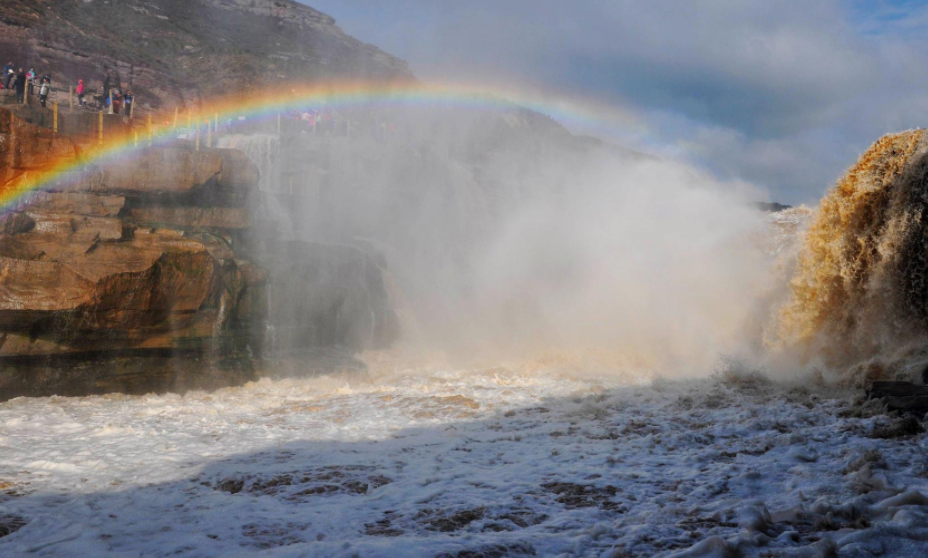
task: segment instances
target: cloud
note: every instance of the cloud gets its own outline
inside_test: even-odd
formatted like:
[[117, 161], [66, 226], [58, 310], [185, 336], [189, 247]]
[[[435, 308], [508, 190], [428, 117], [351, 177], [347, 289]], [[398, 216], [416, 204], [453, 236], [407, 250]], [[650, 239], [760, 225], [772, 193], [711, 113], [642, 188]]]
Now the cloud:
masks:
[[659, 134], [651, 141], [666, 153], [674, 151], [723, 175], [755, 182], [770, 189], [779, 201], [813, 201], [880, 134], [916, 126], [928, 107], [928, 42], [920, 33], [928, 19], [928, 10], [917, 3], [874, 0], [778, 0], [692, 0], [684, 3], [673, 0], [590, 0], [568, 3], [552, 0], [513, 1], [353, 0], [349, 9], [334, 0], [309, 2], [340, 20], [348, 32], [409, 60], [415, 73], [423, 77], [474, 77], [538, 83], [608, 99], [651, 120]]

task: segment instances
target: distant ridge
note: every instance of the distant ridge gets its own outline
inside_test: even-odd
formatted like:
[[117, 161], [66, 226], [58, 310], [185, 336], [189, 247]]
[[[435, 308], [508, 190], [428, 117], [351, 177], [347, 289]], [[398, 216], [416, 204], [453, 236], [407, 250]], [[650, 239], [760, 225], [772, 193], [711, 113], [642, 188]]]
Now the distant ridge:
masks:
[[109, 76], [111, 84], [131, 87], [142, 106], [184, 105], [204, 97], [246, 89], [266, 88], [289, 81], [340, 79], [406, 80], [413, 79], [406, 62], [346, 35], [328, 15], [292, 0], [5, 0], [0, 3], [0, 58], [26, 68], [33, 65], [40, 74], [51, 73], [54, 83], [65, 88], [82, 77], [92, 92]]
[[756, 202], [754, 206], [762, 211], [769, 212], [777, 212], [792, 208], [792, 206], [778, 203], [774, 202]]

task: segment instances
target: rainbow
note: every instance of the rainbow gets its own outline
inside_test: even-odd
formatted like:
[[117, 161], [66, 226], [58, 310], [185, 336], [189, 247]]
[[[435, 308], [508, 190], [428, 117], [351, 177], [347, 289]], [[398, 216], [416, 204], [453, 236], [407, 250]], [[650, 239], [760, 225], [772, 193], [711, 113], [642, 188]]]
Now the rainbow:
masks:
[[[434, 106], [503, 111], [524, 108], [550, 117], [574, 131], [617, 138], [628, 138], [640, 134], [644, 127], [633, 115], [610, 104], [554, 92], [521, 88], [471, 84], [407, 82], [394, 83], [350, 82], [342, 81], [311, 84], [281, 84], [269, 89], [218, 97], [182, 113], [184, 121], [172, 126], [158, 126], [152, 133], [152, 143], [177, 138], [185, 126], [189, 114], [197, 116], [191, 118], [199, 126], [204, 121], [237, 122], [240, 118], [252, 119], [269, 118], [308, 107], [340, 109], [386, 106]], [[55, 165], [40, 172], [25, 173], [10, 183], [0, 185], [0, 213], [7, 211], [64, 174], [78, 172], [87, 167], [127, 155], [148, 145], [148, 136], [140, 140], [126, 136], [105, 140], [100, 146], [84, 153], [78, 159]]]

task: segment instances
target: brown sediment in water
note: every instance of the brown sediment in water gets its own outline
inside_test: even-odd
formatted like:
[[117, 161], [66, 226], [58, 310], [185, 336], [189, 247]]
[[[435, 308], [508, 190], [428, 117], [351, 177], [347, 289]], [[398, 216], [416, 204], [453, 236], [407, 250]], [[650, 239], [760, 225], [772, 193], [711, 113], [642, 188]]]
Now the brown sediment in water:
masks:
[[884, 136], [874, 144], [823, 199], [813, 222], [807, 231], [791, 286], [791, 295], [780, 311], [767, 342], [795, 350], [805, 359], [818, 358], [828, 366], [846, 369], [860, 362], [891, 354], [928, 336], [928, 143], [923, 129]]

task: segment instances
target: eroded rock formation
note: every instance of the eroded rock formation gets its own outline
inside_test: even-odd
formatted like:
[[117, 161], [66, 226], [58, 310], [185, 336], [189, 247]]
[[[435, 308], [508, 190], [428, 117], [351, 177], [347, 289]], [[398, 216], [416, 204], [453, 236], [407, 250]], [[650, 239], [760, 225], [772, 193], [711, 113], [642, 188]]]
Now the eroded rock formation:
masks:
[[[310, 347], [339, 346], [360, 350], [387, 338], [378, 329], [390, 314], [379, 268], [370, 257], [356, 249], [293, 243], [275, 248], [274, 239], [252, 239], [249, 198], [259, 182], [256, 167], [238, 151], [214, 149], [198, 151], [181, 145], [151, 148], [74, 173], [60, 175], [0, 216], [0, 400], [20, 395], [75, 394], [116, 390], [132, 392], [226, 385], [255, 378], [263, 358]], [[69, 140], [30, 125], [0, 109], [0, 191], [81, 156]], [[268, 329], [280, 332], [268, 344]], [[256, 244], [265, 252], [253, 257]], [[268, 267], [279, 274], [270, 279]]]

